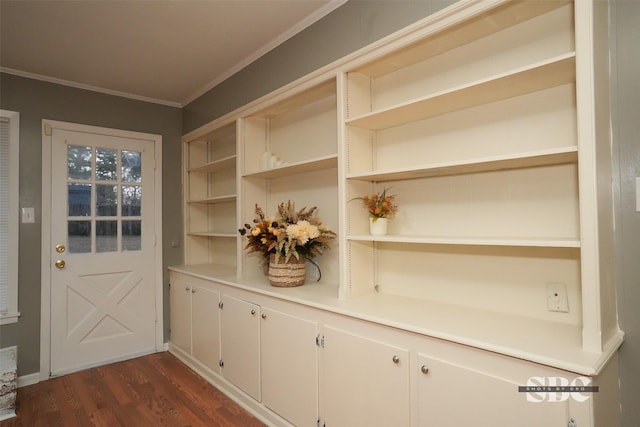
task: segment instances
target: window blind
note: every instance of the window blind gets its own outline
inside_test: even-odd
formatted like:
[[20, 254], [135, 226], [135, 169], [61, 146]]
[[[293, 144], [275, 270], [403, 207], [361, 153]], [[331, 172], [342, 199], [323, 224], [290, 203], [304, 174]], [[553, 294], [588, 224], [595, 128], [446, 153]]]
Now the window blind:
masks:
[[10, 126], [9, 119], [5, 117], [0, 117], [0, 314], [7, 314], [9, 309], [9, 253], [10, 249], [9, 228], [10, 175], [9, 167], [10, 165]]

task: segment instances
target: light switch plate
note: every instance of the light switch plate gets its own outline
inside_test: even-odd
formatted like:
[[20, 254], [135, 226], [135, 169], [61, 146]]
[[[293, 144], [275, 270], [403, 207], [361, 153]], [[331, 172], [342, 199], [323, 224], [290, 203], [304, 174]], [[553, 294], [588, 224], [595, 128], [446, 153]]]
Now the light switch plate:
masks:
[[35, 223], [35, 209], [32, 207], [23, 207], [21, 211], [22, 216], [21, 221], [22, 219], [22, 223]]
[[636, 212], [640, 212], [640, 177], [636, 177], [635, 185], [636, 193]]

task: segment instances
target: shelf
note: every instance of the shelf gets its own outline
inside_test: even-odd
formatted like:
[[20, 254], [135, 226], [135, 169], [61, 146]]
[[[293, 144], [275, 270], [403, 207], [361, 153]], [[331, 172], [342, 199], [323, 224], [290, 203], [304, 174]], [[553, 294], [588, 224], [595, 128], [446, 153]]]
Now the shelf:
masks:
[[375, 131], [390, 128], [440, 115], [502, 100], [570, 83], [575, 82], [575, 53], [570, 53], [555, 58], [491, 77], [417, 99], [392, 107], [370, 113], [347, 120], [346, 124]]
[[234, 233], [210, 232], [188, 232], [187, 234], [188, 236], [205, 237], [212, 237], [231, 238], [236, 238], [238, 234]]
[[225, 170], [233, 169], [236, 164], [236, 156], [234, 155], [222, 159], [211, 162], [201, 166], [189, 169], [189, 172], [196, 173], [213, 173]]
[[354, 71], [376, 78], [425, 60], [513, 26], [571, 3], [571, 0], [558, 0], [554, 1], [527, 1], [509, 2], [483, 13], [472, 19], [434, 33], [428, 37], [375, 60], [364, 65], [357, 67]]
[[312, 103], [331, 96], [335, 96], [336, 90], [336, 83], [335, 79], [330, 79], [316, 86], [304, 90], [299, 93], [281, 100], [251, 115], [253, 117], [272, 118], [293, 110], [296, 110]]
[[609, 358], [622, 343], [622, 333], [618, 332], [609, 340], [601, 353], [590, 352], [582, 349], [581, 339], [582, 331], [580, 326], [531, 318], [514, 314], [482, 310], [473, 308], [380, 293], [350, 299], [339, 305], [339, 312], [365, 320], [416, 333], [498, 353], [586, 375], [595, 375], [603, 368]]
[[236, 200], [237, 195], [225, 195], [223, 196], [218, 196], [209, 198], [201, 199], [196, 199], [188, 200], [188, 204], [214, 204], [231, 202]]
[[500, 238], [468, 237], [417, 237], [393, 235], [351, 235], [346, 238], [351, 241], [367, 241], [397, 243], [403, 244], [408, 243], [416, 244], [447, 245], [486, 246], [506, 246], [529, 247], [547, 247], [570, 248], [580, 248], [581, 243], [579, 239], [567, 238], [512, 238], [514, 237]]
[[329, 156], [321, 157], [302, 162], [295, 163], [275, 168], [254, 172], [247, 173], [242, 176], [248, 178], [264, 178], [262, 179], [276, 178], [314, 171], [336, 168], [338, 163], [337, 155], [331, 155]]
[[347, 175], [348, 179], [380, 182], [443, 176], [522, 168], [572, 163], [577, 163], [577, 147], [573, 146], [563, 147], [563, 148], [543, 150], [531, 152], [489, 157], [464, 161], [448, 162], [429, 165], [415, 166], [415, 167], [363, 173], [354, 173]]

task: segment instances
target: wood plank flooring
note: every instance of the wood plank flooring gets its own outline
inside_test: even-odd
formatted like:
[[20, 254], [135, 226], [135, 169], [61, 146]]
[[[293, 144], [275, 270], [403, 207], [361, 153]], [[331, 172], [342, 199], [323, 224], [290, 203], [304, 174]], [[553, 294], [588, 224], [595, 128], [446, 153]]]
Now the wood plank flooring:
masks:
[[161, 426], [193, 426], [222, 427], [237, 426], [248, 427], [265, 425], [192, 371], [170, 353], [158, 353], [83, 371], [52, 379], [18, 389], [16, 408], [17, 417], [0, 422], [0, 427], [75, 426], [124, 426], [128, 427]]

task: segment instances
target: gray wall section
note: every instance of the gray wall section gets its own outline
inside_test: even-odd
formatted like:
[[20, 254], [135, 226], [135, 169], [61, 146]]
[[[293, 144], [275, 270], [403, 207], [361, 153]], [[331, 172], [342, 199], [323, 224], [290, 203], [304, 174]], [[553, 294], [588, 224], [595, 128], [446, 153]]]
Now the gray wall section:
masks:
[[[20, 112], [20, 207], [35, 207], [36, 219], [35, 224], [20, 224], [19, 235], [19, 308], [21, 315], [17, 323], [0, 326], [0, 348], [18, 344], [19, 352], [19, 376], [38, 372], [40, 363], [41, 243], [42, 144], [41, 129], [42, 119], [48, 119], [163, 135], [163, 236], [164, 266], [181, 263], [183, 254], [182, 247], [172, 247], [170, 241], [181, 241], [182, 229], [181, 184], [181, 146], [180, 142], [182, 123], [181, 109], [132, 100], [1, 73], [0, 78], [0, 108]], [[164, 281], [164, 330], [165, 342], [169, 336], [168, 276], [165, 268]]]
[[621, 391], [622, 427], [633, 427], [640, 426], [640, 250], [640, 213], [636, 211], [635, 178], [640, 176], [640, 122], [639, 118], [640, 104], [640, 51], [638, 43], [640, 39], [640, 1], [619, 0], [611, 2], [612, 29], [611, 34], [612, 76], [612, 110], [613, 122], [614, 188], [616, 199], [616, 252], [619, 320], [626, 337], [619, 353], [619, 374]]
[[183, 108], [183, 131], [187, 133], [276, 89], [351, 53], [373, 42], [456, 2], [452, 0], [411, 1], [407, 0], [378, 1], [372, 0], [351, 0], [305, 30], [285, 42]]

